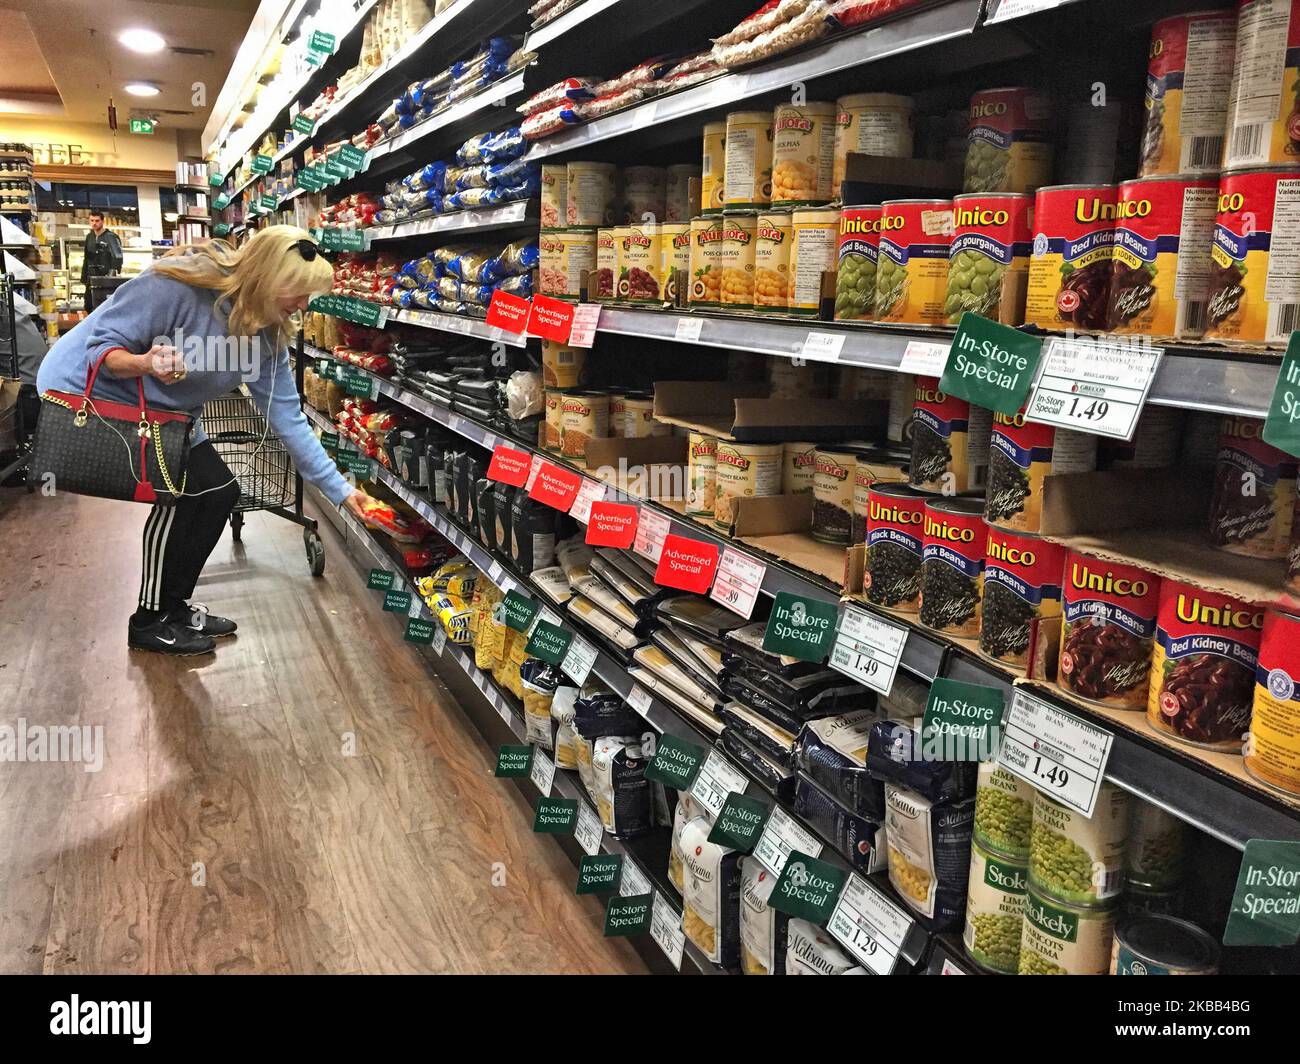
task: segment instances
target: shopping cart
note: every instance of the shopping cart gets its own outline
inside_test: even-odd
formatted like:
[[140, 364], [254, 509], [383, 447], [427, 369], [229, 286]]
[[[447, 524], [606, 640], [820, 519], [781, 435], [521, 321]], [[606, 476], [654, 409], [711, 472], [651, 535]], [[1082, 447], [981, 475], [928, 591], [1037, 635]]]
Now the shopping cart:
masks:
[[313, 577], [322, 575], [325, 564], [324, 548], [315, 520], [303, 514], [303, 483], [281, 439], [270, 432], [265, 419], [246, 391], [242, 390], [207, 402], [202, 409], [202, 423], [208, 439], [239, 481], [240, 495], [230, 518], [233, 539], [240, 542], [245, 513], [255, 511], [267, 511], [302, 526], [308, 563]]

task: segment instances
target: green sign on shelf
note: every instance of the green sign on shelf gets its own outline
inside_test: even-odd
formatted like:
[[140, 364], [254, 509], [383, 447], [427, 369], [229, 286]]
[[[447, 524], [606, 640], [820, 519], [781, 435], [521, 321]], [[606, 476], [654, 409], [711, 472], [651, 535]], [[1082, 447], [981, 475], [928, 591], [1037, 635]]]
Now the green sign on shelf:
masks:
[[609, 894], [615, 890], [621, 873], [624, 856], [620, 854], [598, 854], [591, 856], [584, 855], [581, 860], [575, 894]]
[[417, 618], [409, 618], [404, 633], [405, 641], [418, 644], [429, 645], [433, 642], [434, 628], [433, 623]]
[[726, 846], [744, 853], [751, 853], [761, 835], [770, 813], [769, 805], [758, 799], [734, 792], [728, 795], [708, 837], [708, 841]]
[[322, 31], [313, 31], [309, 41], [309, 48], [313, 50], [327, 54], [333, 54], [336, 49], [337, 43], [335, 35]]
[[292, 123], [292, 129], [309, 137], [313, 135], [315, 130], [316, 120], [303, 113], [299, 113], [294, 119]]
[[538, 621], [526, 646], [525, 654], [558, 665], [564, 660], [573, 638], [573, 634], [545, 621]]
[[820, 662], [825, 658], [834, 639], [838, 608], [836, 603], [811, 597], [778, 591], [766, 628], [762, 645], [764, 650], [810, 662]]
[[273, 195], [264, 195], [260, 197], [260, 207], [267, 212], [274, 212], [278, 207], [278, 198]]
[[349, 144], [345, 144], [338, 149], [338, 160], [346, 167], [354, 173], [363, 171], [367, 163], [367, 153]]
[[1293, 946], [1300, 940], [1300, 842], [1293, 840], [1267, 840], [1251, 839], [1246, 843], [1223, 940], [1225, 946]]
[[316, 297], [310, 302], [309, 309], [341, 318], [371, 327], [381, 327], [386, 319], [386, 309], [374, 303], [354, 297], [330, 294]]
[[818, 925], [825, 925], [835, 907], [847, 877], [847, 873], [828, 863], [792, 849], [768, 901], [770, 907], [796, 917], [806, 919]]
[[383, 610], [388, 612], [408, 614], [410, 610], [412, 598], [410, 591], [400, 591], [390, 590], [385, 593], [383, 604]]
[[129, 129], [132, 134], [151, 135], [155, 132], [155, 124], [153, 120], [149, 119], [131, 118], [129, 121]]
[[1266, 442], [1292, 455], [1300, 456], [1300, 332], [1292, 332], [1279, 372], [1263, 430], [1263, 437]]
[[353, 176], [351, 172], [337, 157], [329, 157], [324, 164], [324, 173], [337, 181]]
[[928, 753], [937, 753], [940, 760], [968, 761], [985, 759], [990, 744], [989, 731], [1000, 728], [1005, 708], [1004, 694], [995, 688], [948, 679], [940, 677], [933, 680], [923, 716], [922, 735]]
[[571, 799], [539, 796], [536, 802], [533, 831], [537, 833], [562, 834], [572, 834], [577, 821], [578, 799]]
[[533, 747], [529, 745], [504, 745], [499, 748], [497, 761], [494, 776], [502, 778], [515, 777], [519, 778], [527, 776], [530, 771]]
[[338, 450], [340, 441], [338, 432], [322, 432], [320, 436], [320, 442], [323, 448], [327, 450]]
[[349, 230], [332, 227], [322, 229], [319, 241], [322, 247], [328, 250], [361, 251], [365, 249], [365, 233], [360, 230]]
[[255, 157], [252, 163], [251, 168], [252, 172], [258, 174], [268, 174], [272, 169], [274, 164], [271, 156], [258, 153]]
[[607, 907], [603, 933], [605, 937], [621, 937], [644, 934], [649, 930], [651, 919], [654, 894], [619, 896], [610, 899]]
[[539, 604], [516, 591], [512, 590], [507, 592], [503, 602], [504, 621], [507, 626], [521, 633], [528, 631], [537, 615], [540, 608]]
[[219, 173], [214, 173], [209, 176], [208, 184], [212, 187], [220, 187], [224, 182], [224, 176]]
[[968, 311], [960, 318], [940, 383], [942, 391], [1009, 416], [1016, 414], [1024, 404], [1038, 367], [1042, 346], [1040, 339]]
[[215, 209], [221, 210], [230, 204], [230, 198], [223, 193], [217, 196], [213, 202]]
[[230, 225], [226, 223], [216, 223], [213, 228], [214, 235], [219, 236], [223, 236], [228, 235], [231, 229]]
[[364, 455], [346, 454], [340, 457], [341, 462], [346, 470], [356, 476], [368, 479], [371, 475], [371, 460]]
[[339, 367], [336, 376], [344, 391], [351, 395], [366, 398], [370, 396], [372, 388], [371, 376], [365, 371], [355, 367]]
[[664, 734], [659, 739], [654, 756], [646, 767], [645, 778], [649, 780], [659, 782], [676, 790], [686, 790], [691, 786], [708, 752], [705, 748], [682, 740], [670, 734]]
[[393, 586], [395, 579], [395, 573], [381, 568], [372, 568], [368, 574], [367, 588], [374, 590], [390, 590]]

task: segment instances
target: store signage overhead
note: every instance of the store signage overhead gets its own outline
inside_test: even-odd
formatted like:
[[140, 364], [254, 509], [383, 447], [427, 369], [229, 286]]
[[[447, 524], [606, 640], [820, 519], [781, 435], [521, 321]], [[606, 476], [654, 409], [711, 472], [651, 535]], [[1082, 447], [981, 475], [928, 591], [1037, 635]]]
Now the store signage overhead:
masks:
[[802, 661], [821, 662], [829, 651], [834, 637], [838, 605], [832, 602], [787, 592], [778, 592], [776, 596], [763, 638], [763, 649], [767, 652], [795, 658]]
[[961, 315], [940, 382], [942, 391], [1009, 416], [1019, 412], [1033, 382], [1042, 352], [1042, 342], [1037, 338], [968, 311]]
[[1132, 438], [1164, 351], [1150, 346], [1139, 336], [1130, 340], [1050, 339], [1042, 359], [1041, 370], [1026, 407], [1026, 420], [1128, 441]]
[[1300, 941], [1300, 840], [1261, 840], [1247, 840], [1223, 940], [1226, 946], [1291, 946]]
[[1292, 332], [1279, 372], [1263, 430], [1263, 437], [1265, 442], [1294, 456], [1300, 456], [1300, 332]]
[[638, 508], [632, 505], [599, 501], [591, 505], [585, 540], [591, 546], [603, 546], [626, 549], [632, 546], [635, 540], [638, 526]]

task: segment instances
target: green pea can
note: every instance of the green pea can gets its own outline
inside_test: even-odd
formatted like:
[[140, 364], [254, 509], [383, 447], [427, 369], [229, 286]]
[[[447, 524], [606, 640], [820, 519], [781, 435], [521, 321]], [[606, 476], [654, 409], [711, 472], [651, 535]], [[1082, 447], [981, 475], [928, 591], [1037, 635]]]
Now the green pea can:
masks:
[[1109, 969], [1116, 914], [1113, 909], [1072, 906], [1045, 896], [1030, 883], [1025, 896], [1024, 916], [1017, 973], [1021, 975], [1104, 975]]
[[878, 205], [845, 205], [840, 212], [835, 321], [872, 320], [875, 308], [877, 262], [879, 255], [882, 207]]
[[1030, 840], [1029, 876], [1031, 885], [1042, 895], [1073, 906], [1108, 906], [1121, 892], [1124, 875], [1124, 861], [1129, 822], [1129, 795], [1109, 782], [1102, 784], [1091, 819], [1039, 793], [1035, 799]]
[[1018, 971], [1025, 896], [1028, 884], [1026, 865], [992, 853], [972, 842], [963, 943], [970, 958], [987, 971], [1004, 974], [1014, 974]]
[[1030, 841], [1036, 792], [1033, 787], [994, 761], [980, 762], [978, 770], [973, 838], [977, 845], [992, 853], [1027, 863], [1030, 851]]
[[949, 249], [949, 266], [944, 311], [948, 324], [956, 324], [964, 313], [969, 312], [1011, 326], [1023, 325], [1031, 243], [1030, 220], [1033, 203], [1032, 196], [1019, 193], [971, 193], [954, 197], [954, 237]]

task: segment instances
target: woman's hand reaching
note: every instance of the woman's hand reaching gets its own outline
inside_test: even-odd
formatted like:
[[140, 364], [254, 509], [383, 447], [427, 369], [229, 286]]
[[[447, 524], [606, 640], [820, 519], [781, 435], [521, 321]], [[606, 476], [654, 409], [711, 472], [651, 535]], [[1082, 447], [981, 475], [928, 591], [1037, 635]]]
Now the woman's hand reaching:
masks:
[[364, 521], [365, 517], [364, 507], [370, 500], [370, 496], [364, 491], [356, 489], [344, 500], [343, 507], [359, 520]]

